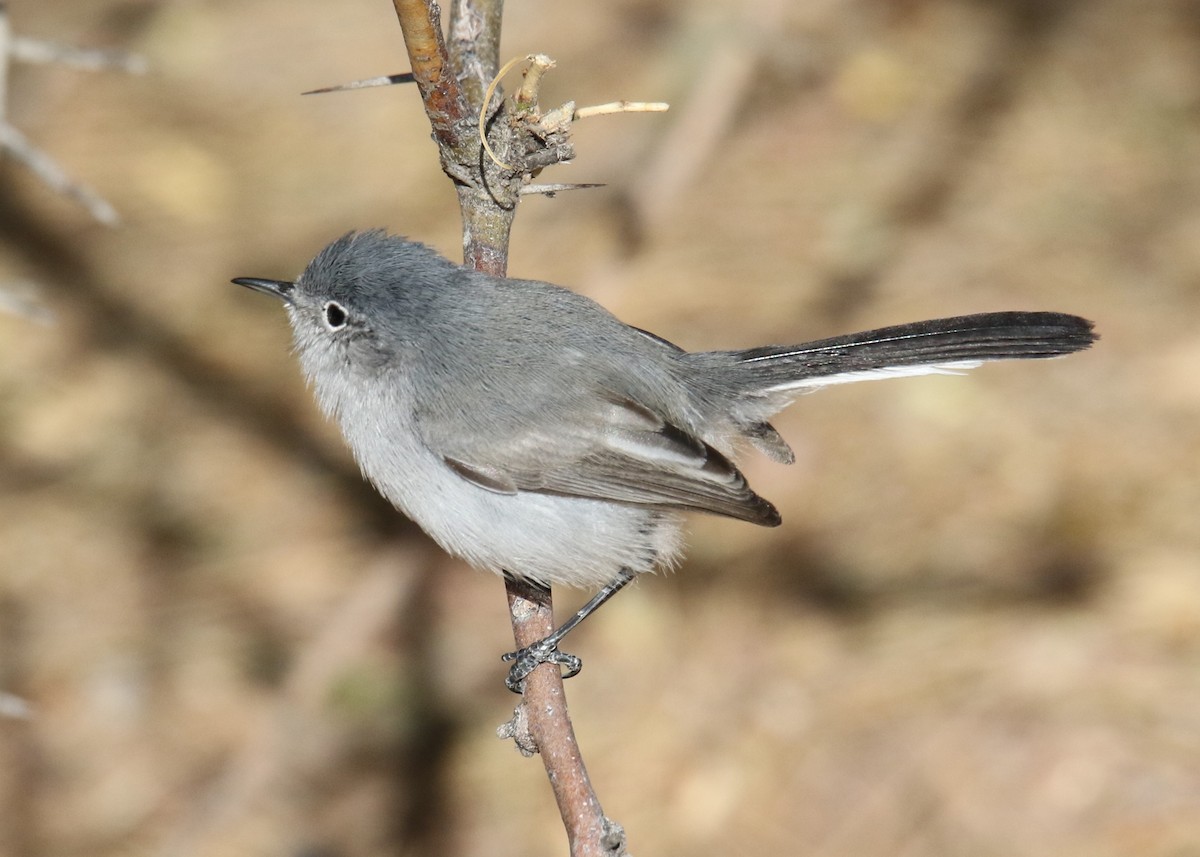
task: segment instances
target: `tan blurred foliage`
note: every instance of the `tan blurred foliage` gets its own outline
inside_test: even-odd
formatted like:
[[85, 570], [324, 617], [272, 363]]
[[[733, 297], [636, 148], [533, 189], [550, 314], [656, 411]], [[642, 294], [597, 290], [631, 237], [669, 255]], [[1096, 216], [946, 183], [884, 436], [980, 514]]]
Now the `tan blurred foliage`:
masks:
[[[970, 375], [835, 388], [801, 400], [778, 424], [799, 454], [794, 468], [748, 459], [748, 477], [784, 514], [778, 531], [697, 517], [690, 560], [676, 575], [642, 581], [573, 640], [588, 666], [569, 686], [578, 730], [600, 795], [640, 855], [1179, 855], [1200, 853], [1200, 68], [1200, 4], [1194, 0], [823, 0], [801, 3], [623, 0], [613, 3], [510, 3], [503, 54], [550, 53], [549, 101], [670, 100], [671, 114], [592, 119], [578, 126], [578, 162], [545, 179], [608, 182], [608, 189], [526, 201], [516, 223], [511, 272], [577, 286], [632, 322], [695, 349], [797, 340], [932, 316], [1001, 309], [1066, 309], [1095, 319], [1104, 338], [1092, 352], [1057, 362], [986, 367]], [[0, 284], [31, 283], [54, 325], [0, 311], [0, 689], [29, 703], [28, 718], [0, 715], [0, 855], [556, 855], [566, 848], [540, 768], [493, 737], [512, 706], [497, 656], [510, 644], [501, 583], [443, 558], [372, 496], [301, 384], [278, 306], [227, 284], [231, 276], [291, 277], [322, 244], [349, 228], [384, 225], [457, 254], [457, 214], [414, 90], [404, 87], [301, 98], [305, 89], [407, 69], [389, 3], [12, 0], [13, 27], [31, 36], [144, 53], [153, 69], [143, 77], [24, 66], [12, 69], [8, 116], [27, 136], [114, 203], [125, 224], [106, 230], [9, 163], [0, 172]]]

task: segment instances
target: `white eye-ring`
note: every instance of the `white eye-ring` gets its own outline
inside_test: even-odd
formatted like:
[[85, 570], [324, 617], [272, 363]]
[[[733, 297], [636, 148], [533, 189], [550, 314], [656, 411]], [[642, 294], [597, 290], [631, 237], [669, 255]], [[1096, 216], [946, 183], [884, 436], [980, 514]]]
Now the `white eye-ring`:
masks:
[[335, 301], [327, 301], [323, 308], [323, 314], [326, 325], [331, 331], [336, 331], [341, 329], [346, 326], [348, 319], [348, 314], [344, 307]]

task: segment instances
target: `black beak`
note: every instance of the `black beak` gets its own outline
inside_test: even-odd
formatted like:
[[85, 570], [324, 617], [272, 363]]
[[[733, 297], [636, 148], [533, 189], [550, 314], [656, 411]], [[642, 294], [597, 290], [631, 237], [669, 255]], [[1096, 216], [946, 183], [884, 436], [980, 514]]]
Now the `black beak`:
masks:
[[292, 282], [258, 278], [235, 278], [231, 282], [278, 298], [289, 304], [293, 303], [292, 296], [295, 286]]

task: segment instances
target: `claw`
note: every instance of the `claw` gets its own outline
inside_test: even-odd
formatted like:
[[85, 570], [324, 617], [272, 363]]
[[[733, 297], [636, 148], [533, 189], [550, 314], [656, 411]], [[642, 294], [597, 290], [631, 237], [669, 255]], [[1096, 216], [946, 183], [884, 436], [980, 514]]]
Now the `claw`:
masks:
[[574, 677], [580, 670], [583, 664], [578, 657], [558, 651], [557, 644], [589, 615], [634, 579], [636, 573], [623, 567], [619, 573], [568, 620], [548, 636], [520, 650], [502, 655], [502, 661], [514, 663], [505, 680], [506, 686], [515, 693], [523, 693], [525, 680], [536, 667], [543, 663], [552, 663], [565, 668], [564, 678]]
[[558, 650], [556, 642], [544, 639], [517, 651], [504, 654], [501, 660], [505, 662], [513, 662], [504, 682], [510, 691], [518, 694], [523, 693], [526, 678], [542, 663], [551, 663], [564, 668], [563, 679], [570, 678], [579, 673], [583, 664], [579, 657]]

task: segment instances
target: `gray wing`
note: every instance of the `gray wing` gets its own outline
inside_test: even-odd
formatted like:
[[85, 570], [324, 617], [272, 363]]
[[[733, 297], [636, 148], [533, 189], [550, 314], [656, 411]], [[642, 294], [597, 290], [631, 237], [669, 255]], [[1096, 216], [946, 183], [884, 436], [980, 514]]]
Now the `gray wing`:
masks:
[[466, 416], [467, 433], [462, 422], [451, 426], [428, 413], [417, 415], [425, 439], [455, 474], [487, 490], [507, 495], [525, 491], [613, 501], [628, 504], [701, 510], [768, 526], [780, 524], [777, 509], [750, 489], [743, 475], [726, 456], [693, 434], [672, 423], [651, 408], [626, 396], [604, 393], [593, 396], [572, 396], [570, 402], [537, 400], [541, 405], [528, 413], [508, 402], [505, 421], [485, 427]]
[[[589, 299], [548, 284], [530, 281], [469, 277], [463, 281], [470, 294], [439, 291], [436, 299], [445, 303], [440, 317], [455, 321], [453, 329], [425, 329], [424, 358], [406, 369], [421, 374], [422, 401], [413, 416], [425, 442], [460, 477], [496, 493], [538, 492], [640, 505], [696, 509], [767, 525], [779, 524], [777, 510], [747, 487], [745, 478], [722, 453], [704, 441], [695, 413], [720, 410], [720, 405], [699, 406], [681, 380], [681, 349], [653, 335], [626, 325]], [[469, 300], [475, 311], [469, 315], [448, 304]]]

